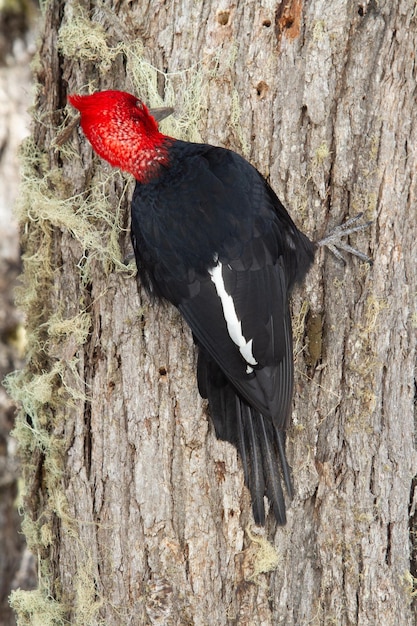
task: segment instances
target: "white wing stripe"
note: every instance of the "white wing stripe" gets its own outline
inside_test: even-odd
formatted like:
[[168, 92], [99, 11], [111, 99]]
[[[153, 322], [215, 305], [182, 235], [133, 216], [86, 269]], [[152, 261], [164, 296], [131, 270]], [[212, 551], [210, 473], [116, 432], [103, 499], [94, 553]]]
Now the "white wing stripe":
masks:
[[[239, 348], [240, 353], [248, 364], [253, 365], [258, 364], [253, 355], [252, 349], [253, 339], [247, 341], [243, 335], [242, 330], [241, 322], [238, 318], [232, 297], [226, 291], [222, 272], [223, 266], [219, 261], [213, 268], [208, 270], [221, 302], [228, 332], [232, 340]], [[254, 371], [248, 366], [247, 373]]]

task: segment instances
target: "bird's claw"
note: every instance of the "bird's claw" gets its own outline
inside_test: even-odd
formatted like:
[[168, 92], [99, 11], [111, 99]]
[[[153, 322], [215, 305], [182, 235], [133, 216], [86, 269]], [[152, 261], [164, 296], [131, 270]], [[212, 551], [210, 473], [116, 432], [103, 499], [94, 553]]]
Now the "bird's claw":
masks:
[[363, 222], [359, 224], [356, 223], [363, 217], [363, 211], [335, 228], [322, 239], [317, 242], [317, 246], [325, 246], [340, 260], [345, 264], [345, 260], [341, 254], [340, 249], [357, 257], [363, 261], [371, 264], [373, 263], [372, 259], [364, 253], [354, 248], [350, 245], [342, 240], [343, 237], [346, 237], [354, 233], [362, 231], [368, 228], [372, 223], [372, 221]]

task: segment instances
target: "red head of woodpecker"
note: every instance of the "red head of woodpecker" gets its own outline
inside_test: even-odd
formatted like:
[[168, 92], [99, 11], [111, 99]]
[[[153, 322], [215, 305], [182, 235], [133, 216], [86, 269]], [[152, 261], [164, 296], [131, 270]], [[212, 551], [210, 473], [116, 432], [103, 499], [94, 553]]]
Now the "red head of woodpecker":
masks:
[[[250, 490], [255, 521], [261, 524], [265, 521], [264, 495], [268, 498], [278, 523], [286, 523], [285, 504], [280, 478], [282, 474], [289, 496], [292, 491], [289, 467], [285, 455], [285, 432], [291, 413], [293, 378], [292, 336], [288, 299], [294, 284], [305, 276], [313, 260], [315, 246], [295, 225], [275, 193], [257, 170], [235, 152], [209, 145], [189, 143], [163, 136], [147, 107], [133, 95], [117, 91], [107, 91], [86, 96], [70, 96], [69, 101], [81, 112], [81, 126], [96, 152], [111, 164], [132, 173], [137, 181], [131, 205], [131, 234], [140, 280], [151, 294], [168, 300], [178, 308], [191, 328], [199, 350], [197, 374], [200, 394], [208, 399], [216, 435], [237, 447], [242, 463], [245, 481]], [[333, 240], [323, 240], [332, 246], [339, 245]]]
[[156, 119], [161, 119], [173, 110], [168, 108], [154, 110], [150, 112], [143, 102], [132, 95], [121, 91], [110, 90], [87, 95], [72, 95], [68, 97], [71, 104], [81, 112], [81, 126], [96, 153], [112, 165], [130, 173], [138, 180], [144, 180], [161, 164], [167, 164], [167, 150], [163, 146], [167, 138], [159, 132]]

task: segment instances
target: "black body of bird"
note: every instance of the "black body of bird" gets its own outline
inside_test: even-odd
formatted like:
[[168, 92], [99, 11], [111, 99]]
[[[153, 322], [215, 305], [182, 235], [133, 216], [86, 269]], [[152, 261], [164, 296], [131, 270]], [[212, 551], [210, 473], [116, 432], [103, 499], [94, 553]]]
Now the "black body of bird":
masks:
[[234, 152], [210, 146], [176, 141], [169, 148], [170, 168], [163, 168], [158, 177], [145, 184], [137, 182], [132, 202], [132, 238], [140, 280], [150, 293], [167, 299], [178, 308], [190, 326], [199, 348], [198, 363], [198, 382], [200, 394], [207, 399], [217, 436], [237, 446], [243, 466], [245, 481], [251, 492], [254, 518], [259, 525], [265, 522], [264, 495], [268, 496], [278, 523], [285, 524], [285, 507], [279, 472], [280, 464], [289, 495], [292, 493], [290, 474], [285, 455], [285, 433], [291, 414], [293, 379], [292, 333], [288, 299], [294, 284], [303, 279], [313, 260], [315, 246], [296, 227], [277, 196], [255, 168]]

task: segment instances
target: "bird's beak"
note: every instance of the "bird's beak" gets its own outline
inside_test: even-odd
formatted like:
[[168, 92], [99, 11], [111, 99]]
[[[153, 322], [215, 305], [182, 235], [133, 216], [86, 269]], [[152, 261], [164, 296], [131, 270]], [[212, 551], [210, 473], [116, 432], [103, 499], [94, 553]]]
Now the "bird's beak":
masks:
[[154, 118], [157, 122], [159, 122], [164, 119], [170, 115], [174, 112], [174, 109], [170, 107], [160, 107], [158, 108], [150, 109], [150, 113]]

